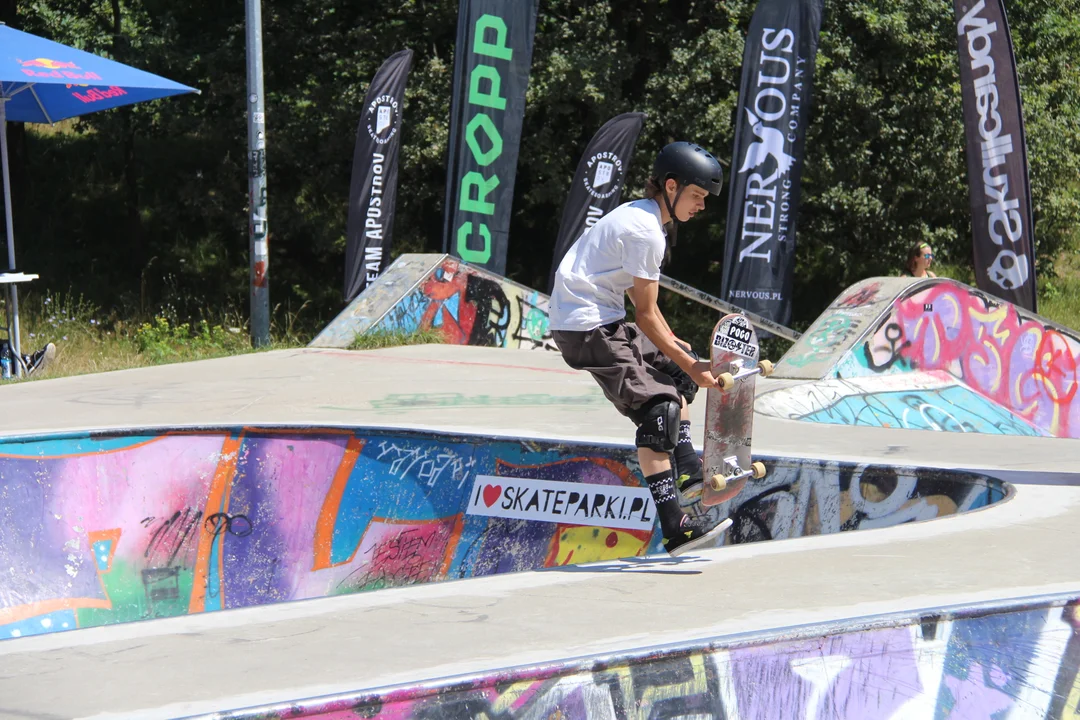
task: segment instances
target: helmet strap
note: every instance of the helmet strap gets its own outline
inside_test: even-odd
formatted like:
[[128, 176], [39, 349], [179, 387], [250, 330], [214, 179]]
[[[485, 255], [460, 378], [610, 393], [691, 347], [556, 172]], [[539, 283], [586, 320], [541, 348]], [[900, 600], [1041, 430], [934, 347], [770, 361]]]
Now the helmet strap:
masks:
[[671, 248], [675, 246], [677, 242], [677, 230], [679, 222], [676, 216], [674, 207], [676, 206], [686, 186], [677, 181], [678, 189], [675, 194], [674, 201], [669, 200], [666, 188], [666, 178], [661, 192], [670, 220], [670, 228], [667, 234], [667, 250], [665, 259], [669, 259]]

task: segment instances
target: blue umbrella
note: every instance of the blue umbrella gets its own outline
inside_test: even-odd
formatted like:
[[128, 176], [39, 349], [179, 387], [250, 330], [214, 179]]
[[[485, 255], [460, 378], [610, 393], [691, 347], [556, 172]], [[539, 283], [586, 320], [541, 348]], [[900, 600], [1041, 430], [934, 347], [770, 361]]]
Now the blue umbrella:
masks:
[[[6, 120], [40, 123], [51, 123], [88, 113], [173, 95], [199, 91], [161, 77], [0, 24], [0, 163], [2, 170], [9, 269], [15, 269], [14, 244], [6, 131]], [[13, 319], [10, 336], [18, 367], [21, 362], [16, 285], [10, 284]]]

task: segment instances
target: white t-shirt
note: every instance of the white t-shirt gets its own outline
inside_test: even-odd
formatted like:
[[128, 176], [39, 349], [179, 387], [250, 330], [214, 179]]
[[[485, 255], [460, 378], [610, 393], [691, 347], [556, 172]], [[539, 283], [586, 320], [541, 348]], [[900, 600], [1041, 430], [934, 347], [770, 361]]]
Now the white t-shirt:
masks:
[[666, 247], [665, 232], [662, 226], [659, 204], [649, 198], [623, 204], [599, 220], [594, 226], [583, 233], [566, 253], [557, 271], [549, 306], [550, 328], [554, 330], [586, 331], [625, 318], [624, 293], [633, 286], [634, 277], [658, 281]]

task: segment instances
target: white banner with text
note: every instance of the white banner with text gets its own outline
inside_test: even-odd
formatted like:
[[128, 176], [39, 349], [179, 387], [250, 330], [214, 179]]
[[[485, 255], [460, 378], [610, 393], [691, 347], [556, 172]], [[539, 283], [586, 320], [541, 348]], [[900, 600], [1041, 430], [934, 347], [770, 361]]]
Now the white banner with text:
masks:
[[484, 475], [477, 475], [466, 512], [471, 515], [623, 529], [651, 531], [656, 517], [648, 488], [552, 481]]

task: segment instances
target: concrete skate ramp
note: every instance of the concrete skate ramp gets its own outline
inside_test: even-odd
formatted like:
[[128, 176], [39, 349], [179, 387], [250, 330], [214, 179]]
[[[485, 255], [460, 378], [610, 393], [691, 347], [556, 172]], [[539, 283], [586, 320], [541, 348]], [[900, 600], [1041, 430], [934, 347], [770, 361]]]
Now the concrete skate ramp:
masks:
[[722, 548], [675, 559], [652, 556], [439, 583], [0, 641], [0, 717], [151, 719], [194, 716], [258, 719], [296, 718], [416, 720], [435, 718], [661, 718], [688, 717], [819, 720], [823, 718], [1077, 718], [1080, 574], [1070, 554], [1080, 536], [1076, 528], [1077, 489], [1024, 485], [1010, 501], [941, 521]]
[[[636, 467], [634, 448], [546, 441], [355, 428], [236, 428], [44, 436], [0, 441], [0, 567], [5, 569], [0, 605], [0, 639], [103, 625], [643, 555], [662, 551], [652, 502]], [[880, 527], [961, 513], [1004, 500], [1009, 487], [999, 480], [961, 471], [764, 457], [770, 472], [711, 513], [736, 520], [725, 541], [734, 544]]]
[[548, 296], [448, 255], [438, 254], [405, 254], [400, 257], [310, 342], [310, 347], [347, 348], [362, 334], [384, 332], [414, 332], [418, 330], [437, 329], [444, 343], [524, 349], [554, 349], [549, 329]]
[[[568, 491], [642, 491], [632, 452], [633, 427], [599, 396], [592, 378], [566, 368], [557, 354], [462, 346], [421, 346], [369, 352], [306, 348], [0, 387], [0, 490], [1, 602], [18, 611], [0, 645], [0, 718], [176, 718], [208, 712], [216, 717], [433, 718], [853, 718], [1074, 718], [1077, 706], [1076, 598], [1080, 598], [1080, 479], [1080, 443], [1053, 437], [941, 433], [830, 425], [756, 416], [754, 450], [768, 459], [770, 474], [726, 508], [737, 519], [724, 545], [679, 558], [621, 551], [624, 529], [607, 516], [578, 538], [555, 533], [561, 521], [496, 517], [466, 511], [493, 487], [564, 481]], [[93, 627], [51, 633], [62, 614]], [[690, 406], [697, 434], [703, 428], [701, 403]], [[441, 582], [413, 582], [419, 572]]]
[[1077, 398], [1080, 337], [1073, 331], [958, 282], [946, 279], [872, 278], [856, 284], [841, 294], [777, 364], [775, 379], [810, 382], [765, 383], [755, 409], [774, 417], [838, 424], [981, 433], [1080, 437], [1080, 402]]
[[571, 718], [584, 720], [688, 717], [763, 720], [782, 718], [873, 720], [895, 718], [1026, 718], [1074, 720], [1080, 716], [1080, 617], [1075, 596], [1057, 596], [992, 606], [959, 607], [801, 627], [714, 641], [653, 648], [649, 651], [508, 670], [497, 673], [236, 711], [211, 716], [236, 720], [283, 720], [300, 717], [331, 720], [433, 718]]

